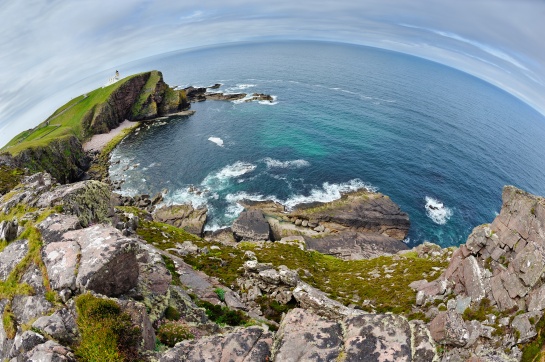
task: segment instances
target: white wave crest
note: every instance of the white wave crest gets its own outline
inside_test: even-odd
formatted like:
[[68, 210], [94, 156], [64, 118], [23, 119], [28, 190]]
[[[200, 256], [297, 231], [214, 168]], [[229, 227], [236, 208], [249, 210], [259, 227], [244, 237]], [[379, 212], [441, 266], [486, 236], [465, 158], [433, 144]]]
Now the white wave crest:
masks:
[[283, 161], [278, 160], [267, 157], [267, 158], [263, 159], [263, 160], [266, 164], [268, 169], [275, 168], [279, 168], [294, 169], [311, 166], [309, 162], [303, 159], [302, 159]]
[[216, 144], [221, 147], [225, 146], [224, 145], [224, 141], [221, 138], [217, 137], [209, 137], [208, 140]]
[[236, 87], [238, 89], [246, 89], [251, 88], [257, 86], [254, 84], [237, 84]]
[[321, 202], [328, 202], [340, 199], [343, 193], [365, 189], [372, 192], [376, 192], [378, 189], [372, 185], [364, 183], [361, 179], [354, 179], [347, 182], [338, 184], [331, 184], [327, 182], [324, 183], [321, 188], [312, 189], [309, 195], [294, 195], [287, 200], [281, 203], [289, 209], [293, 209], [296, 205], [304, 203]]
[[224, 189], [228, 187], [231, 179], [238, 177], [255, 170], [256, 165], [249, 163], [238, 161], [233, 164], [225, 166], [220, 171], [213, 172], [206, 176], [201, 185], [209, 189], [214, 190], [220, 190]]
[[274, 105], [278, 104], [277, 100], [277, 96], [273, 95], [271, 96], [273, 100], [271, 101], [266, 100], [258, 101], [259, 104], [264, 105]]
[[444, 225], [449, 220], [453, 213], [451, 209], [447, 207], [440, 201], [426, 195], [425, 200], [426, 202], [425, 207], [427, 216], [434, 222], [440, 225]]

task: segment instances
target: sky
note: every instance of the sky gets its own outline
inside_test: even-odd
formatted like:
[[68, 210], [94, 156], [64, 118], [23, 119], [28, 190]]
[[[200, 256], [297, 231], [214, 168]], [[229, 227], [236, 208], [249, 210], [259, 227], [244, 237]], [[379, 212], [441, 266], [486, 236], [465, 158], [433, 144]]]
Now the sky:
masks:
[[147, 57], [173, 51], [233, 42], [283, 40], [323, 40], [365, 45], [411, 54], [447, 65], [476, 76], [509, 92], [545, 115], [545, 0], [535, 0], [298, 0], [253, 1], [245, 0], [168, 0], [0, 0], [0, 147], [8, 142], [13, 136], [42, 122], [56, 109], [75, 96], [102, 85], [88, 80], [94, 75], [108, 69], [115, 69], [126, 63]]

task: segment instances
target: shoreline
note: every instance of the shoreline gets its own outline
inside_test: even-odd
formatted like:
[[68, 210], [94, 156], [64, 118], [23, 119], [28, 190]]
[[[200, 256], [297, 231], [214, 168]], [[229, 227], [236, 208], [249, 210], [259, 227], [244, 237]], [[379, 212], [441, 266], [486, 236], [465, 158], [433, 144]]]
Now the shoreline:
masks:
[[[108, 133], [98, 134], [94, 135], [91, 139], [83, 144], [83, 150], [86, 152], [101, 152], [106, 146], [106, 145], [120, 134], [126, 129], [136, 128], [139, 124], [139, 122], [132, 122], [125, 119], [117, 128], [111, 129]], [[128, 131], [125, 136], [129, 133]]]

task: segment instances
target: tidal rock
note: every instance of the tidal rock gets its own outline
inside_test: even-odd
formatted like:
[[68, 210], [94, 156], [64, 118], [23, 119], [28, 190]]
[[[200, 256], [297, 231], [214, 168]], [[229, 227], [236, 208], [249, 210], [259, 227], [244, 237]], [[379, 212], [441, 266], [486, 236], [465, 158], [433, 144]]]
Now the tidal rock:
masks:
[[19, 264], [26, 255], [28, 251], [28, 240], [23, 239], [12, 242], [5, 247], [3, 251], [0, 252], [0, 280], [5, 281], [6, 279], [13, 270], [17, 264]]
[[302, 309], [297, 308], [290, 311], [284, 318], [281, 323], [275, 338], [275, 348], [274, 361], [292, 362], [315, 361], [335, 361], [339, 356], [343, 340], [342, 329], [339, 323], [321, 317]]
[[111, 193], [107, 184], [92, 180], [60, 186], [54, 189], [41, 195], [35, 206], [42, 208], [60, 206], [63, 208], [63, 212], [74, 215], [78, 218], [82, 226], [85, 227], [93, 223], [108, 221], [111, 214], [112, 216], [111, 197]]
[[364, 233], [347, 231], [334, 234], [325, 235], [322, 237], [305, 237], [304, 240], [307, 248], [338, 257], [344, 260], [353, 260], [368, 259], [380, 256], [394, 254], [402, 250], [406, 250], [409, 248], [403, 242], [385, 235], [373, 233]]
[[230, 333], [208, 337], [197, 340], [188, 340], [180, 342], [174, 347], [163, 354], [160, 359], [160, 362], [194, 362], [198, 361], [217, 362], [227, 361], [234, 362], [247, 362], [251, 361], [260, 362], [264, 362], [269, 360], [272, 343], [272, 334], [259, 327], [251, 327], [247, 328], [239, 328]]
[[202, 236], [207, 217], [207, 208], [204, 207], [195, 209], [191, 204], [186, 204], [182, 205], [177, 205], [165, 206], [155, 210], [153, 217], [155, 221], [163, 222], [184, 229], [188, 232], [197, 235]]
[[306, 220], [311, 220], [331, 229], [340, 230], [350, 229], [362, 232], [371, 232], [379, 234], [383, 234], [398, 240], [403, 240], [406, 236], [408, 232], [410, 224], [408, 215], [400, 210], [399, 206], [394, 203], [390, 198], [382, 194], [362, 190], [354, 192], [348, 193], [342, 195], [341, 199], [326, 203], [299, 204], [289, 216]]
[[242, 241], [265, 241], [270, 240], [270, 229], [269, 225], [265, 219], [263, 213], [259, 210], [251, 209], [249, 210], [243, 211], [233, 224], [231, 228], [237, 240]]

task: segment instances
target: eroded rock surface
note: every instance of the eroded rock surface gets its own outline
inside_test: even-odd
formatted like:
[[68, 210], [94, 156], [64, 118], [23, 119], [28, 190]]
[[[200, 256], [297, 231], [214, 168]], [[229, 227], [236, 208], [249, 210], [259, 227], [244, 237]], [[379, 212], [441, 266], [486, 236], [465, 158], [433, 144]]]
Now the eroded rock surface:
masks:
[[155, 210], [153, 216], [154, 220], [172, 225], [184, 229], [190, 233], [197, 235], [202, 235], [207, 216], [207, 208], [195, 208], [190, 204], [185, 204], [183, 205], [177, 205], [165, 206]]
[[251, 209], [249, 210], [243, 211], [233, 224], [231, 228], [237, 240], [242, 241], [266, 241], [270, 240], [270, 228], [262, 212], [256, 209]]

